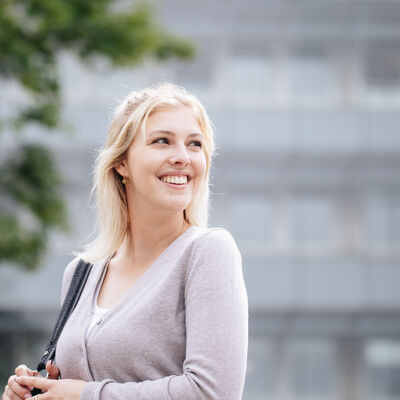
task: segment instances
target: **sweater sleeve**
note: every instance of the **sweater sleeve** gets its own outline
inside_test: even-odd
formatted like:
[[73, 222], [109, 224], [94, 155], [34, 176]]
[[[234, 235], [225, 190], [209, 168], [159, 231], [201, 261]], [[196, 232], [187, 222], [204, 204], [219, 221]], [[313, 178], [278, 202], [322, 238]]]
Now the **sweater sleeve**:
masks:
[[186, 324], [186, 354], [181, 375], [172, 375], [150, 381], [119, 383], [110, 379], [99, 382], [90, 382], [85, 385], [80, 400], [115, 400], [123, 398], [137, 400], [241, 400], [243, 392], [247, 362], [248, 338], [248, 299], [243, 277], [241, 256], [231, 235], [225, 229], [213, 228], [201, 237], [192, 255], [187, 277], [185, 289]]

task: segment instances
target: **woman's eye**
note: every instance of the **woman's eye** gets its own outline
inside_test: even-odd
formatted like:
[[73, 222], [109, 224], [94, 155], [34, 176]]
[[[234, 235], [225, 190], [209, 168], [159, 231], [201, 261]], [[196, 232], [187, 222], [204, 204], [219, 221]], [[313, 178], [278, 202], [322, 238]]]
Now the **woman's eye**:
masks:
[[[156, 139], [151, 142], [153, 144], [157, 143], [164, 144], [170, 144], [170, 140], [169, 139], [165, 137], [161, 137]], [[202, 148], [202, 142], [200, 141], [194, 140], [196, 141], [191, 141], [189, 144], [189, 146], [192, 146]]]
[[201, 149], [202, 145], [202, 142], [198, 141], [192, 141], [190, 144], [190, 145], [200, 147]]
[[161, 138], [159, 138], [153, 141], [152, 143], [159, 143], [168, 144], [169, 142], [167, 138], [163, 137]]

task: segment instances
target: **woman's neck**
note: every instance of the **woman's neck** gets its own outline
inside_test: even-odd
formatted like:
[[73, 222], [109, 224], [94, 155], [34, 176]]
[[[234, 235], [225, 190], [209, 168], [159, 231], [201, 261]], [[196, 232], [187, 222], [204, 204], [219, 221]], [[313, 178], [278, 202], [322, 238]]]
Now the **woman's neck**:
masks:
[[144, 220], [143, 218], [133, 219], [133, 223], [129, 225], [129, 229], [128, 234], [116, 253], [114, 257], [123, 260], [128, 261], [132, 265], [144, 265], [154, 259], [178, 237], [191, 226], [184, 220], [182, 212], [179, 218], [170, 218], [160, 222], [160, 219], [154, 220], [151, 218]]

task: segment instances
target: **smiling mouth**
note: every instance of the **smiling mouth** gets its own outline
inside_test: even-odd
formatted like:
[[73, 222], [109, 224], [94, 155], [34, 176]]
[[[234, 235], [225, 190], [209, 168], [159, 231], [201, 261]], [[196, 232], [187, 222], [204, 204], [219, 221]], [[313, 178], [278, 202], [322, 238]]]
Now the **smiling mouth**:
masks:
[[178, 185], [183, 185], [189, 182], [192, 179], [188, 176], [184, 175], [185, 176], [163, 176], [159, 178], [162, 181], [166, 183]]

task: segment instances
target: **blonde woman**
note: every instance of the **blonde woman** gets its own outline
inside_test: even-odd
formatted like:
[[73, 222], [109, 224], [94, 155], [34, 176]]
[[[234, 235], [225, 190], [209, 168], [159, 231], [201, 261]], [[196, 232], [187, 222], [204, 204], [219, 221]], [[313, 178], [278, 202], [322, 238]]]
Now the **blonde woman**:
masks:
[[40, 377], [22, 365], [9, 380], [2, 400], [17, 400], [31, 397], [28, 391], [30, 387], [41, 388], [43, 393], [35, 396], [35, 400], [108, 400], [121, 399], [144, 400], [241, 400], [245, 379], [248, 342], [248, 301], [242, 273], [241, 256], [230, 233], [221, 228], [207, 228], [210, 166], [214, 148], [212, 125], [204, 108], [197, 98], [182, 88], [171, 84], [162, 84], [131, 93], [116, 109], [105, 143], [96, 160], [93, 192], [97, 195], [98, 227], [96, 239], [75, 256], [64, 272], [62, 295], [63, 301], [79, 257], [94, 264], [79, 303], [67, 323], [58, 342], [55, 363], [47, 366], [51, 380]]

